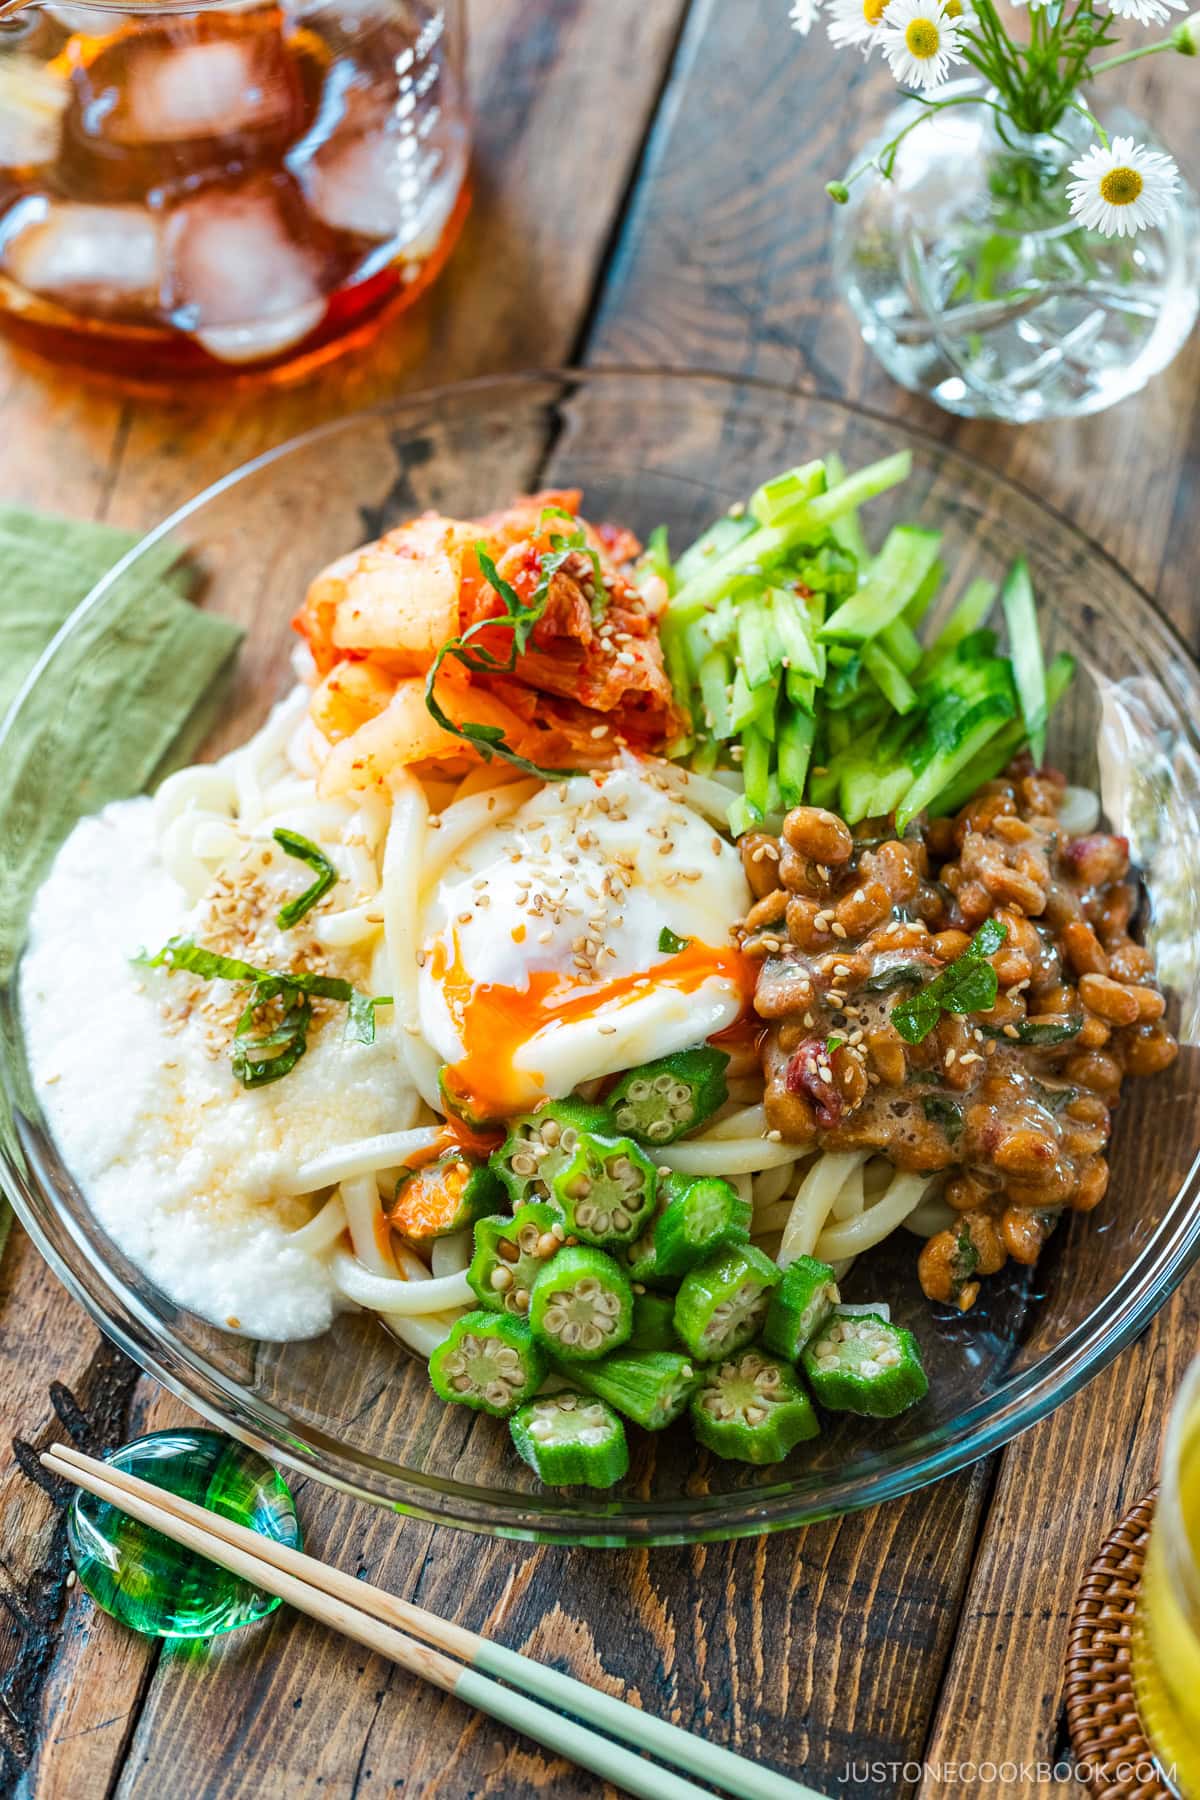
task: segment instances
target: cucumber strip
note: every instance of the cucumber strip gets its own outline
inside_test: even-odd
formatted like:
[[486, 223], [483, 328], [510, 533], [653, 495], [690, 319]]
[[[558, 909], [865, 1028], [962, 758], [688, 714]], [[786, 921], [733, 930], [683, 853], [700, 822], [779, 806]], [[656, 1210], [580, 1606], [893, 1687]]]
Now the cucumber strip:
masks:
[[769, 480], [756, 489], [749, 502], [749, 512], [760, 525], [771, 526], [798, 501], [805, 500], [825, 491], [828, 484], [826, 466], [821, 460], [794, 467]]
[[815, 627], [808, 609], [797, 594], [787, 589], [777, 588], [772, 590], [775, 627], [782, 644], [789, 670], [818, 679], [824, 676], [824, 655], [818, 653]]
[[906, 675], [911, 674], [920, 664], [922, 653], [920, 643], [910, 625], [903, 616], [892, 621], [879, 636], [879, 644], [898, 665]]
[[740, 733], [751, 725], [756, 725], [765, 735], [772, 736], [775, 698], [774, 688], [765, 685], [753, 690], [747, 680], [743, 670], [739, 668], [734, 675], [730, 706], [730, 721], [735, 734]]
[[740, 664], [749, 687], [754, 690], [770, 682], [782, 665], [785, 653], [782, 639], [776, 627], [771, 609], [764, 599], [755, 598], [746, 601], [737, 609], [737, 641]]
[[963, 735], [956, 749], [936, 751], [917, 778], [908, 789], [896, 809], [896, 829], [901, 833], [916, 814], [936, 802], [941, 792], [967, 763], [978, 755], [1003, 726], [1010, 714], [984, 706], [984, 716]]
[[[831, 524], [831, 534], [839, 546], [855, 557], [860, 570], [865, 570], [871, 560], [869, 548], [866, 541], [856, 507], [851, 507]], [[846, 473], [841, 457], [835, 453], [826, 458], [827, 481], [830, 487], [836, 487], [845, 481]]]
[[691, 759], [691, 767], [697, 774], [709, 774], [716, 768], [719, 758], [719, 743], [714, 737], [700, 742]]
[[862, 642], [875, 636], [903, 612], [923, 583], [936, 559], [941, 540], [940, 534], [912, 526], [897, 526], [892, 529], [863, 586], [836, 610], [821, 631], [823, 640], [840, 639]]
[[1046, 680], [1033, 588], [1026, 560], [1022, 556], [1012, 565], [1001, 591], [1001, 604], [1007, 627], [1015, 684], [1034, 762], [1039, 768], [1044, 760], [1047, 716]]
[[690, 730], [692, 721], [692, 673], [685, 643], [678, 634], [663, 635], [662, 642], [665, 668], [671, 684], [676, 705], [684, 719], [686, 729]]
[[[1025, 736], [1023, 721], [1017, 720], [1004, 728], [977, 757], [964, 766], [955, 779], [940, 792], [930, 809], [940, 814], [957, 812], [985, 782], [996, 779], [1020, 749]], [[1076, 660], [1068, 653], [1060, 652], [1051, 662], [1046, 671], [1047, 710], [1050, 714], [1073, 678]]]
[[911, 472], [911, 454], [904, 450], [865, 467], [826, 492], [788, 508], [773, 526], [759, 526], [723, 552], [717, 551], [700, 573], [682, 580], [686, 555], [676, 566], [682, 583], [667, 611], [685, 624], [723, 596], [730, 584], [752, 566], [766, 567], [798, 544], [818, 537], [832, 522], [872, 497], [905, 480]]
[[[815, 736], [816, 723], [811, 711], [802, 711], [794, 706], [785, 705], [781, 709], [776, 742], [777, 763], [781, 802], [786, 810], [801, 804]], [[788, 700], [792, 698], [789, 679]]]
[[995, 601], [997, 592], [995, 583], [978, 577], [970, 583], [951, 612], [946, 622], [929, 647], [926, 656], [927, 663], [953, 648], [983, 624]]
[[862, 659], [865, 669], [894, 710], [902, 715], [909, 713], [917, 706], [917, 694], [898, 665], [878, 643], [869, 643], [863, 646]]
[[914, 632], [929, 610], [945, 577], [946, 572], [944, 564], [938, 559], [932, 566], [923, 582], [904, 611], [904, 623]]
[[784, 690], [787, 700], [794, 707], [809, 715], [814, 715], [817, 685], [814, 679], [788, 670]]
[[877, 812], [876, 798], [878, 779], [872, 766], [863, 760], [842, 758], [839, 765], [839, 810], [846, 823], [853, 825]]
[[755, 530], [755, 520], [746, 513], [736, 517], [726, 513], [713, 522], [676, 561], [674, 567], [677, 591], [708, 569], [717, 558], [727, 553]]
[[861, 817], [882, 817], [892, 812], [900, 803], [912, 782], [911, 771], [905, 766], [876, 777], [867, 807]]
[[764, 816], [769, 810], [769, 782], [771, 770], [771, 745], [765, 734], [751, 725], [743, 732], [741, 740], [743, 748], [742, 773], [744, 785], [744, 796], [747, 804]]
[[730, 659], [724, 650], [714, 649], [705, 656], [698, 668], [698, 682], [703, 708], [703, 723], [710, 736], [719, 741], [725, 741], [734, 735], [730, 691], [733, 673]]
[[735, 839], [762, 825], [765, 817], [765, 811], [754, 805], [743, 794], [738, 796], [730, 803], [727, 813], [728, 824], [731, 835]]
[[838, 795], [838, 776], [830, 766], [820, 765], [811, 771], [808, 784], [808, 800], [811, 805], [830, 808]]

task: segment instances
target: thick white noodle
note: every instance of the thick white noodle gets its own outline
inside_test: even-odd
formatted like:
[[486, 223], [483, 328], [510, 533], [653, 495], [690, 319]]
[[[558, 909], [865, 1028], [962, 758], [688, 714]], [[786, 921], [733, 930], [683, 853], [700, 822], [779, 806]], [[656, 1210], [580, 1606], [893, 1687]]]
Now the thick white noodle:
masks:
[[941, 1231], [953, 1227], [959, 1215], [941, 1196], [932, 1195], [921, 1200], [917, 1207], [902, 1222], [905, 1229], [926, 1240]]
[[717, 778], [683, 770], [675, 764], [663, 762], [652, 764], [653, 772], [681, 799], [724, 831], [728, 831], [728, 810], [734, 791]]
[[362, 1262], [339, 1251], [332, 1262], [333, 1279], [338, 1291], [358, 1304], [393, 1317], [419, 1315], [470, 1305], [474, 1297], [464, 1272], [423, 1281], [375, 1274], [363, 1267]]
[[828, 1152], [817, 1157], [801, 1183], [786, 1227], [777, 1260], [783, 1268], [800, 1256], [813, 1254], [819, 1235], [848, 1175], [861, 1168], [867, 1153], [857, 1152]]
[[363, 944], [383, 927], [383, 915], [377, 896], [358, 905], [335, 913], [309, 915], [312, 934], [319, 943], [333, 949], [350, 948]]
[[815, 1254], [825, 1262], [856, 1256], [880, 1242], [902, 1223], [920, 1202], [931, 1178], [928, 1173], [897, 1172], [883, 1196], [855, 1218], [827, 1225], [816, 1241]]
[[466, 1309], [462, 1308], [442, 1313], [409, 1317], [393, 1313], [385, 1316], [391, 1331], [418, 1355], [427, 1360], [449, 1335], [453, 1325]]
[[840, 1221], [855, 1217], [863, 1211], [866, 1201], [864, 1174], [864, 1166], [861, 1164], [848, 1174], [833, 1203], [831, 1210], [832, 1218]]
[[653, 1153], [656, 1162], [684, 1174], [695, 1176], [721, 1176], [728, 1179], [735, 1175], [748, 1174], [793, 1163], [799, 1153], [795, 1144], [778, 1143], [762, 1138], [713, 1140], [701, 1138], [654, 1148]]
[[767, 1129], [765, 1111], [761, 1102], [745, 1106], [721, 1117], [706, 1127], [701, 1141], [736, 1138], [765, 1137]]
[[756, 1209], [768, 1207], [781, 1200], [790, 1185], [794, 1175], [794, 1166], [784, 1164], [777, 1167], [759, 1172], [753, 1179], [753, 1202]]
[[442, 1134], [438, 1127], [423, 1126], [360, 1139], [325, 1152], [297, 1166], [289, 1179], [281, 1185], [286, 1193], [303, 1194], [360, 1177], [373, 1176], [376, 1171], [406, 1162], [414, 1152], [425, 1150], [437, 1142]]
[[345, 1206], [340, 1193], [335, 1191], [307, 1224], [289, 1235], [289, 1245], [310, 1255], [318, 1255], [333, 1246], [347, 1229]]
[[395, 1278], [396, 1264], [390, 1248], [385, 1248], [388, 1242], [379, 1229], [381, 1214], [379, 1195], [374, 1179], [369, 1175], [350, 1178], [342, 1183], [340, 1192], [346, 1212], [347, 1224], [355, 1257], [364, 1269], [384, 1278]]
[[416, 778], [404, 770], [394, 776], [392, 816], [384, 849], [382, 900], [391, 991], [394, 1001], [393, 1024], [399, 1034], [409, 1075], [422, 1098], [435, 1111], [439, 1109], [438, 1062], [429, 1046], [419, 1037], [417, 979], [419, 883], [428, 841], [428, 803]]
[[463, 1230], [434, 1241], [431, 1248], [430, 1263], [433, 1277], [438, 1278], [466, 1270], [472, 1258], [473, 1250], [473, 1236], [470, 1230]]
[[745, 1173], [729, 1177], [730, 1183], [734, 1188], [740, 1200], [749, 1206], [753, 1206], [753, 1195], [752, 1178], [750, 1174]]
[[453, 800], [458, 801], [492, 789], [510, 786], [517, 782], [528, 787], [529, 781], [515, 767], [494, 761], [490, 764], [483, 764], [470, 770], [461, 780], [454, 791]]

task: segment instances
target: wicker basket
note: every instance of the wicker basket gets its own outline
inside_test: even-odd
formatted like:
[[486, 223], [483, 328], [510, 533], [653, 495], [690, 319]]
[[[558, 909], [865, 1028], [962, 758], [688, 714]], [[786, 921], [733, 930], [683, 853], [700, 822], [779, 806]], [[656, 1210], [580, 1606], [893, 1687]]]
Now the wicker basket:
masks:
[[1109, 1536], [1081, 1584], [1073, 1614], [1067, 1655], [1065, 1701], [1070, 1734], [1077, 1762], [1090, 1772], [1092, 1793], [1110, 1800], [1171, 1800], [1170, 1792], [1154, 1769], [1153, 1755], [1137, 1714], [1132, 1680], [1131, 1657], [1134, 1615], [1157, 1494], [1157, 1488], [1136, 1504]]

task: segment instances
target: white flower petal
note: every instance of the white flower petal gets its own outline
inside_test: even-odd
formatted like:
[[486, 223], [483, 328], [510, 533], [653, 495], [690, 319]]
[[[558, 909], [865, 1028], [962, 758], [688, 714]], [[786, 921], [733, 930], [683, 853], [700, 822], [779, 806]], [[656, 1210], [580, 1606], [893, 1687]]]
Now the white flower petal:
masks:
[[807, 37], [820, 11], [823, 0], [794, 0], [789, 16], [792, 27], [802, 36]]
[[[1072, 215], [1086, 227], [1107, 236], [1130, 237], [1146, 227], [1158, 225], [1166, 217], [1179, 184], [1179, 172], [1171, 156], [1136, 144], [1131, 136], [1115, 137], [1107, 148], [1097, 143], [1069, 166], [1072, 179], [1066, 187]], [[1109, 178], [1121, 171], [1127, 179], [1115, 184]], [[1123, 188], [1129, 197], [1121, 198]]]
[[900, 85], [926, 90], [938, 87], [944, 82], [952, 65], [963, 60], [959, 47], [959, 26], [949, 15], [941, 0], [888, 0], [878, 40], [894, 77]]

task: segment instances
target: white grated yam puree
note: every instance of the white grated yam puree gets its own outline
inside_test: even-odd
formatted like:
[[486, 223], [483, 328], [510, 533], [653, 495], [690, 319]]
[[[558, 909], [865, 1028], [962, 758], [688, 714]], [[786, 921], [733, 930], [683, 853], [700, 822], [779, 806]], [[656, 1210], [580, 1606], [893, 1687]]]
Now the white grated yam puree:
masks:
[[[310, 1031], [307, 1051], [288, 1077], [249, 1092], [233, 1077], [227, 1049], [213, 1056], [202, 1016], [194, 1012], [178, 1030], [167, 1030], [160, 1007], [169, 996], [174, 1006], [185, 982], [234, 995], [234, 987], [135, 966], [128, 960], [143, 946], [155, 951], [173, 935], [189, 933], [197, 916], [156, 853], [150, 799], [117, 802], [75, 827], [35, 900], [21, 978], [21, 997], [35, 1088], [57, 1146], [107, 1234], [171, 1299], [218, 1324], [268, 1339], [301, 1339], [324, 1331], [340, 1305], [324, 1262], [289, 1245], [288, 1234], [310, 1218], [314, 1203], [282, 1194], [283, 1177], [314, 1153], [410, 1123], [411, 1093], [386, 1012], [381, 1013], [374, 1045], [343, 1042], [344, 1007], [334, 1006]], [[305, 885], [303, 865], [278, 857], [281, 900]], [[329, 971], [365, 986], [359, 961], [328, 953]]]

